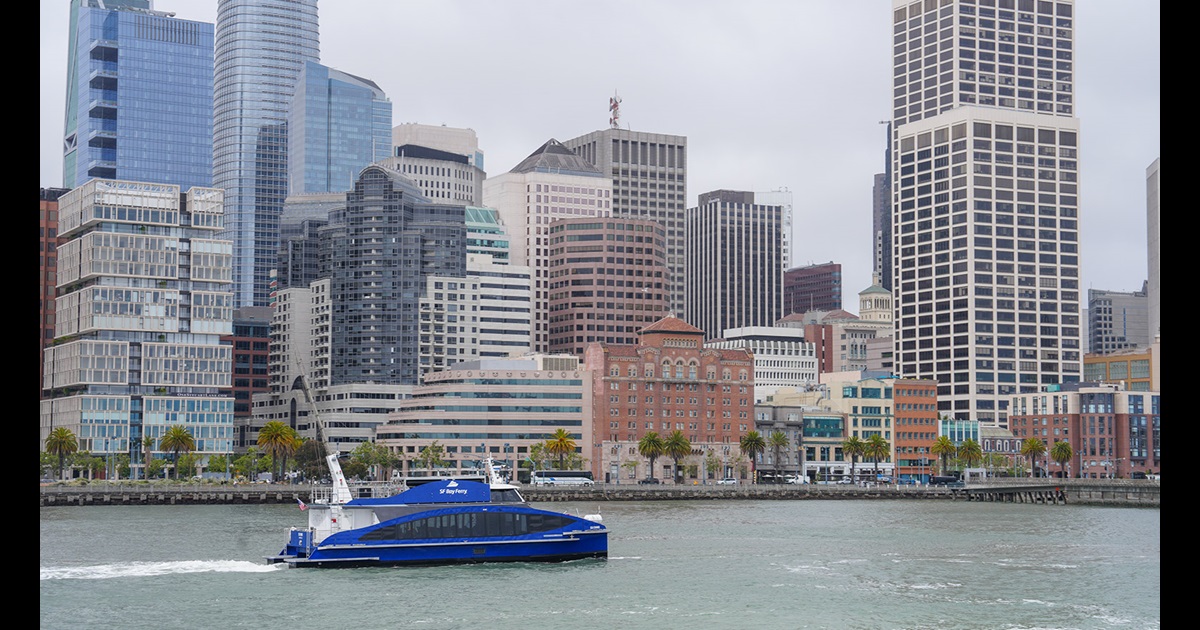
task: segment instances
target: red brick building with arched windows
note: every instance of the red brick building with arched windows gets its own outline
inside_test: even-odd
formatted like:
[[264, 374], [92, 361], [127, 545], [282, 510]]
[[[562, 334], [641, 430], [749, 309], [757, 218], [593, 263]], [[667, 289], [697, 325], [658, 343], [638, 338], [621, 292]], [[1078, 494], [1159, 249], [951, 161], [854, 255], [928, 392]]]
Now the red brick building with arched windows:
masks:
[[710, 471], [705, 463], [738, 457], [740, 438], [754, 427], [753, 354], [746, 350], [721, 350], [704, 347], [705, 332], [670, 314], [640, 331], [638, 345], [590, 343], [584, 351], [584, 366], [592, 374], [593, 400], [593, 444], [597, 445], [591, 457], [593, 475], [610, 483], [631, 483], [649, 476], [671, 481], [675, 476], [671, 457], [657, 457], [653, 471], [648, 470], [649, 460], [638, 453], [638, 442], [650, 432], [657, 432], [664, 440], [678, 429], [692, 444], [692, 455], [681, 462], [684, 483], [700, 482], [724, 473], [719, 470]]

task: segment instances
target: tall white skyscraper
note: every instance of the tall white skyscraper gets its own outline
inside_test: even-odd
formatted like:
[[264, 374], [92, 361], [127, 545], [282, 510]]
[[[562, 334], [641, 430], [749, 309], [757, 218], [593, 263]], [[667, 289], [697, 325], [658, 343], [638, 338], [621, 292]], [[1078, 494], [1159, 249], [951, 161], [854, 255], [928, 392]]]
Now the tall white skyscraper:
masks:
[[897, 373], [905, 378], [936, 379], [940, 414], [1007, 427], [1008, 403], [1015, 394], [1080, 379], [1082, 362], [1079, 240], [1078, 121], [1074, 116], [1074, 2], [1038, 0], [893, 0], [893, 93], [891, 185]]

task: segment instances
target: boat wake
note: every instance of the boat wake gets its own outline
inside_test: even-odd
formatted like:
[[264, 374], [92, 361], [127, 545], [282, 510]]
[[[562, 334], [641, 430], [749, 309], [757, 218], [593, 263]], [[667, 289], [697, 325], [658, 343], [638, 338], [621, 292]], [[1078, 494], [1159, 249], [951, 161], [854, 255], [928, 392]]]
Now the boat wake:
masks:
[[263, 573], [277, 571], [287, 565], [271, 565], [247, 561], [224, 560], [196, 561], [143, 562], [111, 564], [71, 567], [44, 567], [40, 569], [41, 580], [70, 579], [100, 579], [121, 578], [209, 572]]

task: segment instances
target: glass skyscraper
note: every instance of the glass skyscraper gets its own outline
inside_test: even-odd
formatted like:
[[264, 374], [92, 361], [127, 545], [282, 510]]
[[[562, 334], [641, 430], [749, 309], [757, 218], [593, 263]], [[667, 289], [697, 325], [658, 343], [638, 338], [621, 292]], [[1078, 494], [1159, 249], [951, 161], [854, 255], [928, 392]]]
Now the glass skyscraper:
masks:
[[171, 14], [153, 10], [152, 0], [71, 0], [66, 109], [64, 136], [63, 187], [72, 189], [94, 178], [127, 180], [178, 185], [184, 189], [212, 184], [213, 108], [213, 24], [171, 18]]
[[288, 178], [290, 194], [340, 192], [352, 189], [360, 171], [369, 164], [390, 157], [392, 142], [392, 105], [382, 90], [372, 81], [342, 72], [309, 60], [303, 66], [288, 116]]
[[221, 236], [234, 242], [234, 281], [237, 306], [266, 306], [269, 294], [270, 270], [274, 268], [279, 241], [279, 221], [287, 191], [287, 114], [304, 62], [319, 60], [317, 0], [219, 0], [215, 35], [213, 121], [213, 186], [225, 189], [226, 231]]

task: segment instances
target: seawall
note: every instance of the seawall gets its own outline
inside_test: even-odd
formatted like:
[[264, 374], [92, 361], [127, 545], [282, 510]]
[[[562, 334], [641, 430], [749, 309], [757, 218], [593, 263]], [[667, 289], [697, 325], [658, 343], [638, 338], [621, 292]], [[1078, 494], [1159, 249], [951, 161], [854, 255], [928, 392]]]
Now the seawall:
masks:
[[[674, 485], [642, 486], [634, 484], [597, 484], [591, 487], [523, 487], [521, 491], [529, 502], [550, 502], [704, 500], [738, 499], [743, 500], [956, 500], [1159, 508], [1160, 504], [1160, 482], [1137, 480], [1094, 480], [1080, 479], [1060, 480], [1022, 479], [979, 482], [959, 488], [887, 485], [864, 487], [848, 485]], [[96, 482], [86, 485], [53, 484], [40, 486], [39, 507], [103, 505], [175, 505], [296, 504], [298, 499], [307, 502], [313, 501], [313, 487], [308, 485], [276, 484], [223, 485], [219, 484], [109, 484]]]

